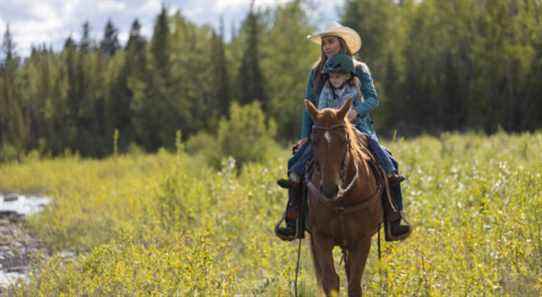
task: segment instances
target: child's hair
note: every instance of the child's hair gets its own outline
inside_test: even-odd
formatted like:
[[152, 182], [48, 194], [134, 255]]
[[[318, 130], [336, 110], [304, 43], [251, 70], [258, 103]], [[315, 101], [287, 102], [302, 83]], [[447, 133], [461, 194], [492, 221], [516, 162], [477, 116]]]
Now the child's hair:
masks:
[[[350, 78], [346, 81], [350, 86], [359, 88], [360, 90], [361, 86], [361, 83], [358, 77], [351, 73], [350, 74]], [[329, 75], [324, 74], [323, 76], [323, 80], [324, 84], [328, 82], [329, 80]], [[346, 75], [348, 74], [343, 74]]]

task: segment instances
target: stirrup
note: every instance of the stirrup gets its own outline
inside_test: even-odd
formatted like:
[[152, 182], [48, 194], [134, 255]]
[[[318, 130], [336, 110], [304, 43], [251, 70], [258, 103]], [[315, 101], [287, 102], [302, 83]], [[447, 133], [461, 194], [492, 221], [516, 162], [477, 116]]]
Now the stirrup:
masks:
[[[292, 241], [296, 239], [297, 238], [299, 238], [298, 233], [297, 218], [296, 221], [296, 226], [294, 226], [294, 233], [291, 235], [282, 234], [280, 231], [281, 229], [285, 230], [288, 226], [286, 222], [285, 215], [284, 215], [275, 226], [275, 235], [284, 241]], [[281, 227], [281, 225], [283, 221], [284, 221], [287, 227], [285, 228]]]
[[402, 175], [396, 174], [398, 175], [389, 176], [387, 177], [388, 179], [389, 184], [395, 186], [395, 185], [399, 185], [402, 182], [406, 180], [406, 178]]

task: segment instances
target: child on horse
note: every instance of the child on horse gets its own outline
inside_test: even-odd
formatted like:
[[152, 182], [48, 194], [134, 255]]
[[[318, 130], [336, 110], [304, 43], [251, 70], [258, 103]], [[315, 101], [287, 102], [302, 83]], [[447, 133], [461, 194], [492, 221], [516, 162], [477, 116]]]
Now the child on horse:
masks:
[[[398, 172], [397, 163], [385, 149], [380, 145], [373, 127], [373, 122], [369, 113], [378, 103], [373, 83], [367, 66], [363, 63], [353, 60], [349, 52], [356, 52], [361, 47], [361, 40], [354, 30], [337, 24], [318, 35], [322, 44], [322, 51], [327, 53], [325, 44], [333, 42], [325, 39], [333, 38], [342, 48], [336, 55], [321, 55], [325, 62], [311, 71], [307, 92], [307, 98], [320, 108], [338, 108], [349, 99], [353, 99], [353, 106], [348, 115], [348, 119], [353, 123], [358, 130], [368, 136], [369, 148], [386, 172], [394, 200], [393, 206], [388, 205], [386, 215], [385, 221], [386, 241], [405, 239], [411, 232], [410, 225], [402, 223], [402, 195], [400, 187], [400, 182], [405, 179]], [[279, 185], [289, 189], [289, 198], [285, 215], [286, 227], [277, 227], [276, 232], [281, 239], [290, 240], [302, 237], [297, 231], [296, 224], [302, 203], [303, 181], [306, 163], [312, 158], [312, 149], [309, 141], [301, 141], [294, 147], [295, 153], [288, 163], [288, 180], [280, 180]], [[307, 138], [312, 127], [312, 122], [305, 111], [302, 136], [302, 140]], [[314, 82], [319, 77], [322, 81], [321, 85], [313, 88]], [[313, 89], [321, 90], [314, 97]], [[314, 72], [319, 71], [321, 76]], [[358, 45], [355, 40], [359, 40]]]

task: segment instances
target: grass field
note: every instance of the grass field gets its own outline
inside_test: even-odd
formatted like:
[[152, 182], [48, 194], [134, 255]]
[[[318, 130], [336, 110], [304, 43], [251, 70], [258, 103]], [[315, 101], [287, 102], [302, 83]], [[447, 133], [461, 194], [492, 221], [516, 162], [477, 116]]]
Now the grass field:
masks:
[[[290, 296], [294, 274], [297, 244], [280, 242], [273, 234], [273, 226], [280, 217], [286, 200], [286, 193], [275, 185], [275, 180], [284, 174], [288, 152], [284, 150], [259, 164], [249, 164], [238, 173], [232, 162], [224, 161], [223, 169], [218, 171], [208, 167], [203, 159], [180, 152], [173, 154], [162, 151], [154, 155], [132, 154], [112, 157], [105, 160], [83, 160], [73, 156], [44, 160], [29, 157], [21, 164], [4, 164], [0, 166], [0, 190], [24, 193], [43, 193], [55, 199], [47, 210], [29, 219], [28, 226], [55, 254], [43, 263], [38, 263], [29, 283], [20, 283], [15, 290], [16, 296]], [[404, 187], [406, 211], [416, 230], [407, 241], [383, 245], [384, 257], [379, 265], [374, 244], [364, 277], [364, 291], [367, 296], [503, 296], [542, 296], [542, 133], [511, 135], [501, 134], [492, 136], [445, 134], [438, 138], [428, 137], [388, 142], [388, 146], [400, 162], [402, 172], [409, 178]], [[318, 296], [308, 248], [303, 245], [301, 288], [302, 296]], [[63, 259], [59, 252], [73, 250], [78, 256], [73, 259]]]

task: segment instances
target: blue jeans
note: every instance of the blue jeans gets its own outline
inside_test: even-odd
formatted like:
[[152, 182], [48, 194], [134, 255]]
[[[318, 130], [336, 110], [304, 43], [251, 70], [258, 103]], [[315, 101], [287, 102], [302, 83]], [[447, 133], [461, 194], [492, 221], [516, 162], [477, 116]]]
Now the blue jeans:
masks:
[[[305, 165], [313, 156], [313, 151], [309, 141], [305, 142], [288, 161], [288, 175], [293, 172], [301, 178], [304, 178], [305, 172]], [[387, 172], [386, 165], [394, 171], [398, 171], [398, 164], [389, 151], [383, 148], [378, 142], [378, 138], [369, 136], [369, 148], [376, 156], [378, 160]], [[400, 185], [392, 186], [390, 188], [393, 199], [398, 210], [403, 210], [403, 204], [402, 191]], [[387, 165], [382, 162], [390, 162]]]
[[374, 155], [375, 155], [379, 162], [386, 172], [388, 174], [394, 173], [398, 171], [396, 166], [397, 162], [392, 161], [391, 154], [384, 147], [380, 145], [379, 141], [376, 135], [368, 135], [369, 143], [369, 148]]
[[[390, 185], [391, 195], [394, 201], [395, 205], [399, 211], [403, 211], [403, 201], [402, 192], [400, 184], [396, 184], [398, 185]], [[392, 162], [397, 171], [398, 169], [398, 164], [396, 160], [392, 157], [390, 152], [386, 150], [386, 151], [389, 155]]]
[[312, 147], [308, 141], [300, 147], [296, 152], [288, 161], [288, 175], [292, 172], [297, 174], [300, 178], [304, 178], [305, 172], [305, 164], [312, 158], [313, 154]]

